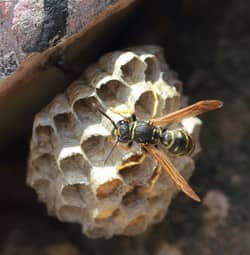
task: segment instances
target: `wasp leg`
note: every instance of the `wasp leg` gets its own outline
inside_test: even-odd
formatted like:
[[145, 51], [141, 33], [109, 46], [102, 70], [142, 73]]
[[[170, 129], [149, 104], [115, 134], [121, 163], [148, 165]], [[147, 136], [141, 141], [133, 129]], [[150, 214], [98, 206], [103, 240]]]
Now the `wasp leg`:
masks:
[[154, 104], [153, 111], [151, 117], [151, 119], [155, 118], [156, 115], [158, 111], [159, 101], [157, 93], [154, 87], [151, 82], [148, 82], [149, 87], [153, 94], [154, 100]]
[[158, 165], [155, 171], [155, 175], [154, 175], [152, 180], [151, 181], [150, 187], [145, 190], [145, 192], [150, 193], [153, 191], [155, 185], [158, 181], [162, 173], [162, 166], [160, 165]]
[[122, 164], [116, 167], [116, 168], [118, 172], [126, 168], [135, 166], [140, 165], [143, 163], [146, 157], [146, 154], [145, 153], [141, 155], [138, 160], [130, 161]]
[[129, 114], [133, 121], [136, 121], [136, 117], [135, 112], [129, 109], [118, 110], [112, 107], [110, 107], [110, 110], [114, 113], [120, 115], [121, 115], [121, 116], [126, 118], [128, 114]]

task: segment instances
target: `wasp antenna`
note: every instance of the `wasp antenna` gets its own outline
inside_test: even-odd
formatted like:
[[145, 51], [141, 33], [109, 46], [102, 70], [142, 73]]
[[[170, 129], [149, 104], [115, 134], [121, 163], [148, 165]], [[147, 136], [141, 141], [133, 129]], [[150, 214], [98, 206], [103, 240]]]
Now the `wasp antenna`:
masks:
[[117, 145], [118, 143], [118, 139], [116, 139], [115, 142], [112, 147], [108, 154], [106, 156], [104, 161], [104, 165], [105, 165], [107, 161], [110, 157], [113, 151]]
[[111, 117], [108, 116], [103, 109], [100, 108], [96, 103], [92, 103], [92, 104], [97, 110], [98, 111], [104, 116], [108, 119], [110, 120], [114, 127], [115, 128], [117, 129], [117, 125], [115, 123], [111, 118]]

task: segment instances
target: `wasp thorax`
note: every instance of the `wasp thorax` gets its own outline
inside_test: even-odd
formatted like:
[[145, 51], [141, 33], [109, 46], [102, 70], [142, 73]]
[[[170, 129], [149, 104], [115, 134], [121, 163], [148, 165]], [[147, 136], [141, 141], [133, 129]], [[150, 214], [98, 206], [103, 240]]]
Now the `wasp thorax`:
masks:
[[128, 143], [131, 139], [130, 133], [130, 129], [129, 122], [125, 120], [121, 120], [116, 124], [117, 128], [116, 134], [119, 142], [124, 143]]
[[[78, 80], [72, 83], [65, 93], [58, 96], [35, 117], [29, 161], [27, 183], [37, 191], [40, 200], [46, 203], [49, 214], [55, 216], [62, 221], [78, 223], [82, 226], [82, 232], [92, 238], [103, 237], [107, 238], [117, 235], [136, 235], [142, 233], [151, 225], [162, 220], [167, 212], [169, 204], [178, 191], [165, 172], [161, 174], [152, 191], [150, 185], [159, 164], [147, 155], [144, 160], [137, 165], [130, 164], [125, 168], [119, 171], [117, 167], [122, 163], [130, 163], [141, 158], [142, 152], [136, 142], [131, 149], [123, 150], [120, 146], [116, 146], [105, 165], [104, 160], [107, 154], [113, 148], [114, 139], [110, 139], [110, 124], [107, 119], [95, 109], [94, 105], [101, 105], [105, 112], [110, 114], [109, 107], [124, 109], [125, 107], [134, 112], [138, 119], [137, 124], [134, 128], [134, 138], [144, 142], [148, 139], [157, 138], [157, 132], [144, 122], [138, 120], [150, 120], [153, 110], [154, 95], [150, 86], [154, 86], [159, 102], [157, 116], [162, 116], [179, 108], [181, 95], [178, 89], [182, 83], [176, 79], [175, 73], [170, 70], [164, 60], [162, 51], [159, 47], [145, 46], [110, 53], [104, 56], [95, 64], [85, 70]], [[190, 177], [194, 167], [194, 162], [191, 156], [181, 157], [172, 156], [171, 160], [184, 177]], [[129, 124], [125, 120], [112, 124], [117, 126], [112, 133], [121, 143], [130, 141]], [[197, 118], [190, 118], [182, 121], [182, 126], [194, 140], [197, 145], [200, 122]], [[113, 120], [122, 119], [119, 115], [111, 114]], [[172, 137], [167, 135], [164, 139], [168, 145]], [[193, 155], [200, 150], [198, 145]]]

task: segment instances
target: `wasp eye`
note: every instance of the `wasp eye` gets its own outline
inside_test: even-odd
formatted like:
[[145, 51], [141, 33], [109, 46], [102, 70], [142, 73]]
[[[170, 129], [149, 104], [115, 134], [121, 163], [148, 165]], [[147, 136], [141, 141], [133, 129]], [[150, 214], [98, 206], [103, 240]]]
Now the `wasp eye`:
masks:
[[122, 125], [126, 123], [126, 121], [124, 120], [120, 120], [119, 123], [120, 124]]

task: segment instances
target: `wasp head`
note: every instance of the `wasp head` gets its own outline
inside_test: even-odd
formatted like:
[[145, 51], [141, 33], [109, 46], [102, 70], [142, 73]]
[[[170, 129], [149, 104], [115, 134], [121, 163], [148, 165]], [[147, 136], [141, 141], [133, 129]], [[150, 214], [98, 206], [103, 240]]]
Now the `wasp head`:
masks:
[[113, 129], [112, 134], [114, 136], [118, 139], [119, 142], [124, 143], [128, 143], [131, 139], [130, 133], [129, 122], [125, 120], [121, 120], [116, 123], [116, 127]]

